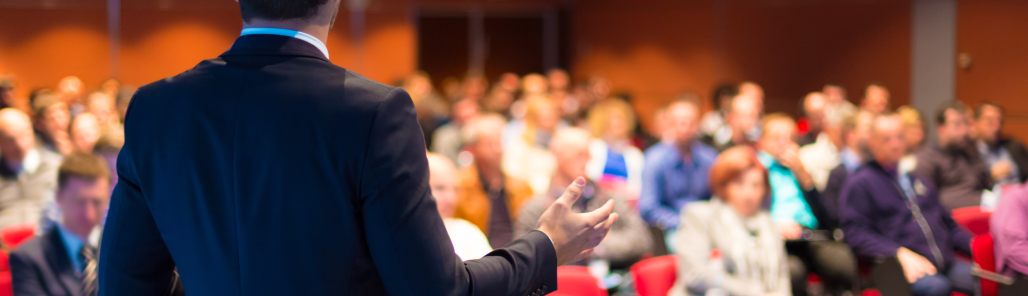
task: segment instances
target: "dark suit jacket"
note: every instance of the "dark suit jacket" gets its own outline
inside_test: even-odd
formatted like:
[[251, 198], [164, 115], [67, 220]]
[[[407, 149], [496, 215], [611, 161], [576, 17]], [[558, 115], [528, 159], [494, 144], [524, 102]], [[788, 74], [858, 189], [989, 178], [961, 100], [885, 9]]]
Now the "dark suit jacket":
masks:
[[839, 228], [840, 224], [839, 199], [841, 195], [842, 188], [848, 177], [849, 173], [846, 169], [845, 165], [840, 164], [831, 171], [824, 190], [821, 195], [827, 214], [826, 225], [832, 229]]
[[10, 254], [10, 264], [14, 296], [34, 296], [38, 295], [57, 296], [79, 296], [83, 295], [82, 291], [81, 276], [77, 274], [65, 249], [65, 244], [58, 230], [52, 229], [41, 237], [36, 237], [26, 242]]
[[238, 38], [232, 48], [220, 57], [202, 62], [187, 72], [141, 87], [131, 102], [125, 125], [126, 142], [118, 160], [119, 182], [114, 190], [100, 253], [100, 296], [165, 294], [177, 266], [186, 295], [513, 295], [540, 294], [556, 290], [556, 252], [545, 234], [535, 231], [480, 259], [463, 262], [457, 257], [430, 193], [425, 145], [410, 96], [403, 90], [380, 84], [330, 63], [314, 46], [295, 38], [267, 35], [251, 35]]

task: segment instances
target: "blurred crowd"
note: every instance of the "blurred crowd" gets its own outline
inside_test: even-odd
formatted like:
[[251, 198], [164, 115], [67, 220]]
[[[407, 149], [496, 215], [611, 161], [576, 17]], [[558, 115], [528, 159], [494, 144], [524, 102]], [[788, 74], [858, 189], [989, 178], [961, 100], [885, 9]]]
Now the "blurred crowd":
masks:
[[[612, 82], [598, 76], [575, 83], [566, 71], [555, 69], [543, 74], [504, 74], [493, 80], [480, 76], [444, 79], [437, 91], [427, 73], [417, 72], [399, 83], [413, 100], [428, 149], [430, 189], [459, 257], [476, 259], [536, 228], [538, 218], [575, 178], [585, 175], [588, 184], [573, 210], [590, 211], [613, 199], [619, 219], [589, 260], [574, 263], [602, 268], [607, 275], [654, 255], [675, 254], [679, 274], [670, 295], [703, 295], [716, 290], [729, 295], [853, 295], [874, 283], [859, 274], [861, 263], [896, 257], [915, 295], [950, 295], [951, 291], [974, 295], [970, 263], [954, 254], [969, 255], [971, 235], [954, 222], [951, 211], [975, 206], [995, 213], [993, 231], [1001, 274], [1014, 277], [1028, 275], [1028, 189], [1020, 188], [1028, 177], [1028, 151], [1020, 141], [1001, 135], [1004, 107], [989, 102], [970, 108], [957, 101], [944, 102], [928, 116], [908, 106], [891, 109], [889, 90], [880, 83], [869, 84], [853, 102], [840, 84], [829, 84], [804, 96], [799, 119], [781, 113], [765, 114], [764, 90], [754, 81], [719, 85], [708, 95], [684, 92], [650, 114], [638, 114], [629, 94], [612, 95]], [[0, 78], [0, 228], [31, 226], [39, 236], [62, 240], [78, 273], [90, 271], [110, 192], [117, 181], [116, 160], [124, 140], [122, 123], [134, 90], [112, 79], [92, 88], [71, 76], [50, 87], [33, 90], [28, 98], [15, 98], [17, 85], [10, 75]], [[30, 256], [39, 243], [29, 243], [12, 252], [12, 272], [17, 273], [19, 256]], [[928, 142], [927, 119], [934, 121], [936, 140]], [[811, 289], [808, 275], [819, 275], [823, 288]]]
[[[954, 254], [970, 255], [971, 235], [954, 221], [950, 211], [969, 208], [994, 209], [1017, 227], [995, 227], [998, 251], [1009, 247], [1011, 256], [999, 261], [1006, 275], [1027, 273], [1028, 207], [1010, 207], [1009, 211], [996, 203], [1023, 203], [1028, 197], [1017, 189], [1028, 177], [1028, 151], [1020, 141], [1002, 136], [1003, 106], [986, 102], [971, 109], [958, 101], [944, 102], [928, 117], [908, 105], [891, 110], [889, 88], [879, 83], [870, 83], [852, 103], [844, 86], [831, 83], [803, 97], [800, 119], [781, 113], [765, 114], [763, 87], [753, 82], [717, 85], [707, 98], [695, 93], [684, 93], [650, 114], [638, 114], [628, 94], [611, 95], [611, 82], [599, 76], [573, 84], [565, 71], [557, 69], [543, 74], [504, 74], [490, 84], [484, 77], [447, 78], [437, 93], [426, 73], [418, 72], [401, 83], [413, 98], [429, 149], [432, 190], [459, 256], [475, 259], [535, 227], [540, 215], [576, 176], [586, 176], [589, 184], [575, 210], [589, 211], [614, 198], [620, 219], [589, 261], [575, 263], [618, 271], [652, 255], [673, 254], [678, 258], [678, 276], [671, 295], [704, 295], [713, 290], [732, 295], [852, 295], [876, 283], [859, 273], [860, 266], [886, 258], [897, 258], [914, 295], [975, 294], [970, 262]], [[937, 140], [928, 143], [927, 119], [935, 121]], [[820, 288], [810, 287], [809, 274], [819, 275]], [[701, 100], [708, 100], [715, 108], [704, 113]], [[1011, 189], [1000, 199], [1001, 188]], [[643, 130], [640, 118], [649, 120]]]

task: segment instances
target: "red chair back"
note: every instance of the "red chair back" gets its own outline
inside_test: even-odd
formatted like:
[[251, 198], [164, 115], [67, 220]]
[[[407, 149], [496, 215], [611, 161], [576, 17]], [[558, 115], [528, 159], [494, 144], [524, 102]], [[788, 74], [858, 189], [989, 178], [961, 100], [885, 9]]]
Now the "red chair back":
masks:
[[[975, 237], [972, 241], [972, 251], [973, 259], [977, 266], [983, 270], [992, 272], [996, 272], [996, 263], [994, 253], [994, 242], [991, 234], [986, 233]], [[980, 278], [980, 282], [981, 296], [996, 296], [998, 293], [999, 285], [995, 282]]]
[[989, 233], [990, 229], [989, 221], [992, 214], [991, 212], [985, 212], [981, 211], [980, 207], [967, 207], [953, 210], [952, 215], [953, 219], [962, 227], [974, 235], [980, 235]]
[[668, 292], [672, 287], [677, 277], [677, 258], [673, 254], [646, 259], [635, 264], [631, 268], [637, 291], [640, 296], [663, 296], [668, 294]]
[[597, 279], [591, 275], [588, 268], [583, 266], [559, 266], [557, 269], [558, 290], [548, 295], [557, 296], [608, 296], [607, 291], [601, 288]]
[[5, 227], [0, 230], [0, 241], [10, 250], [14, 250], [23, 243], [35, 236], [35, 223], [23, 223]]

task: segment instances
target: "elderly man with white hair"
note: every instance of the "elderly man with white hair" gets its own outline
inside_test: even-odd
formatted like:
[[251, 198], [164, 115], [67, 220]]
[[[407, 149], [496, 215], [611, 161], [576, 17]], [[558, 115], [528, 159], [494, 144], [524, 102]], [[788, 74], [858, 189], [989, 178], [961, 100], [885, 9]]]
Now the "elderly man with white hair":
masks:
[[45, 217], [54, 218], [56, 214], [50, 214], [47, 209], [53, 209], [53, 205], [57, 182], [57, 173], [62, 157], [37, 146], [32, 124], [30, 117], [22, 111], [11, 108], [0, 109], [0, 228], [21, 223], [36, 223], [42, 221]]
[[[573, 206], [574, 212], [587, 212], [601, 207], [609, 200], [614, 200], [614, 211], [620, 217], [613, 225], [610, 232], [597, 248], [594, 256], [607, 261], [614, 267], [627, 267], [634, 263], [651, 250], [651, 237], [646, 225], [637, 212], [630, 210], [625, 202], [625, 197], [604, 190], [591, 180], [587, 180], [582, 196]], [[591, 134], [580, 128], [566, 128], [556, 132], [549, 149], [556, 159], [557, 169], [551, 179], [549, 190], [537, 195], [524, 206], [518, 219], [515, 236], [525, 234], [536, 228], [539, 219], [546, 209], [565, 191], [559, 184], [574, 180], [578, 176], [583, 176], [590, 157], [589, 149]]]
[[429, 184], [438, 210], [454, 248], [455, 253], [464, 260], [478, 259], [484, 256], [492, 250], [486, 237], [478, 227], [466, 220], [454, 217], [457, 204], [457, 192], [459, 187], [458, 170], [451, 160], [441, 154], [428, 153], [427, 157], [429, 165]]

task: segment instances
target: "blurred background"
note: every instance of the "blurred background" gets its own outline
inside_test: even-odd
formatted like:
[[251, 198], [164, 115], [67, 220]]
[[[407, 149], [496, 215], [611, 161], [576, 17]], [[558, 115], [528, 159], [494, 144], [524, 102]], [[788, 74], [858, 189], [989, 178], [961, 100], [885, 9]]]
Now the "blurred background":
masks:
[[[768, 113], [782, 111], [798, 117], [801, 97], [831, 81], [846, 86], [851, 100], [856, 102], [869, 82], [882, 82], [892, 93], [891, 107], [912, 104], [928, 114], [938, 102], [956, 98], [970, 105], [986, 100], [1002, 103], [1007, 109], [1006, 132], [1022, 138], [1028, 135], [1028, 105], [1015, 103], [1028, 95], [1028, 52], [1028, 2], [1012, 0], [689, 0], [583, 0], [349, 0], [327, 42], [333, 62], [381, 82], [394, 85], [417, 70], [427, 71], [438, 90], [447, 77], [462, 78], [469, 73], [481, 73], [492, 82], [504, 71], [523, 75], [555, 68], [568, 69], [574, 82], [601, 75], [611, 82], [611, 94], [628, 94], [644, 125], [653, 110], [686, 90], [706, 96], [720, 82], [756, 81], [765, 88]], [[16, 73], [16, 97], [25, 99], [33, 89], [53, 85], [64, 76], [76, 75], [90, 88], [113, 76], [125, 84], [138, 86], [187, 70], [201, 60], [215, 57], [229, 48], [242, 27], [236, 2], [223, 0], [0, 0], [0, 73]], [[711, 109], [710, 99], [704, 99], [705, 109]]]

